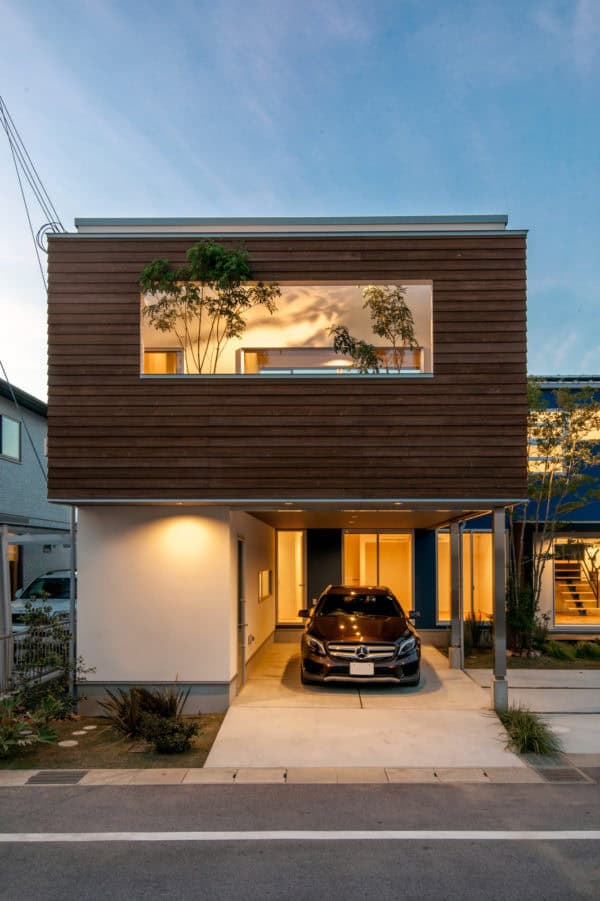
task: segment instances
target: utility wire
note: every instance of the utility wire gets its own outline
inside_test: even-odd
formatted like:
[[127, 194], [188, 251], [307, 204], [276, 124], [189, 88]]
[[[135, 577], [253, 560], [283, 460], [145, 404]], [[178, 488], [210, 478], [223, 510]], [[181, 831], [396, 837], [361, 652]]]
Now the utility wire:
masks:
[[32, 160], [6, 105], [0, 95], [0, 115], [11, 146], [16, 152], [23, 170], [41, 208], [49, 220], [60, 227], [56, 230], [65, 231], [59, 216]]
[[[23, 180], [28, 184], [37, 202], [48, 222], [38, 231], [38, 236], [42, 236], [47, 228], [56, 232], [65, 232], [64, 227], [21, 137], [3, 100], [0, 95], [0, 120], [6, 133], [13, 161], [21, 196], [25, 210], [27, 221], [44, 287], [47, 292], [47, 282], [40, 254], [41, 241], [36, 240]], [[0, 367], [7, 385], [9, 392], [29, 441], [45, 482], [48, 480], [47, 473], [34, 442], [2, 360], [0, 358]]]
[[19, 186], [21, 195], [25, 209], [29, 230], [31, 235], [38, 265], [44, 286], [47, 291], [47, 282], [39, 251], [38, 245], [35, 238], [27, 201], [25, 195], [13, 144], [9, 135], [9, 143]]

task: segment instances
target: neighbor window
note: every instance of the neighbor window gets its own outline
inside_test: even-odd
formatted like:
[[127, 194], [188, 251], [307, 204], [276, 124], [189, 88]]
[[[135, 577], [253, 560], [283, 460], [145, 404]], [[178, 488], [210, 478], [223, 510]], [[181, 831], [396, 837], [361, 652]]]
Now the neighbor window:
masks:
[[143, 374], [148, 375], [167, 375], [314, 376], [378, 375], [383, 376], [414, 376], [432, 372], [432, 283], [400, 284], [381, 282], [373, 284], [278, 284], [281, 292], [272, 310], [260, 304], [244, 310], [232, 325], [219, 316], [219, 308], [210, 298], [193, 308], [180, 305], [174, 315], [165, 315], [164, 308], [157, 306], [158, 298], [150, 294], [142, 295], [141, 332], [143, 350]]
[[0, 417], [0, 456], [16, 461], [21, 461], [21, 443], [20, 422], [3, 414]]

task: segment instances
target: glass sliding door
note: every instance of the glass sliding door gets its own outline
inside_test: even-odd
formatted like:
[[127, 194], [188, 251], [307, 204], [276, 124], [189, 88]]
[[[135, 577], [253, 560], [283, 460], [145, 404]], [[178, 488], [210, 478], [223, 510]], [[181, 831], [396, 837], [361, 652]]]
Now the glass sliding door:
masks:
[[348, 531], [344, 533], [343, 552], [343, 584], [354, 585], [386, 585], [392, 590], [406, 610], [411, 609], [413, 605], [413, 567], [412, 532], [356, 532]]
[[304, 622], [298, 615], [298, 610], [305, 607], [305, 534], [304, 530], [283, 530], [277, 532], [277, 597], [278, 623], [285, 625], [295, 625]]
[[[493, 577], [492, 573], [493, 555], [492, 533], [483, 532], [464, 532], [462, 536], [462, 575], [463, 613], [464, 617], [473, 617], [489, 620], [493, 610]], [[451, 622], [451, 585], [450, 536], [448, 532], [437, 532], [437, 623]]]

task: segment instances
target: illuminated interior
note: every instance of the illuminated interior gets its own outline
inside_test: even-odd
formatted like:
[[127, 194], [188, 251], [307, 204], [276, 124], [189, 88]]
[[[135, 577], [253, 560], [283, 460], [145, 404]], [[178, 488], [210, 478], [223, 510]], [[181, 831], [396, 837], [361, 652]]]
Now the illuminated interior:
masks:
[[277, 534], [277, 619], [280, 624], [297, 624], [304, 621], [298, 616], [298, 611], [306, 606], [305, 598], [304, 530], [279, 530]]
[[[491, 619], [493, 608], [493, 541], [491, 532], [464, 532], [462, 538], [462, 546], [463, 566], [462, 575], [463, 609], [464, 617], [479, 618], [486, 620]], [[437, 623], [451, 622], [451, 576], [450, 553], [450, 536], [448, 532], [437, 532]]]
[[[380, 376], [432, 373], [432, 284], [402, 284], [406, 302], [413, 316], [416, 347], [398, 347], [395, 356], [390, 341], [374, 334], [369, 311], [364, 309], [363, 285], [286, 285], [280, 283], [281, 294], [274, 314], [261, 306], [249, 309], [244, 315], [246, 326], [242, 336], [221, 340], [217, 354], [214, 338], [198, 351], [198, 329], [193, 320], [164, 333], [154, 328], [142, 312], [141, 333], [143, 352], [143, 373], [147, 375], [195, 375], [216, 374], [264, 376], [291, 375], [340, 375], [357, 374], [352, 359], [336, 353], [333, 349], [332, 327], [344, 325], [353, 337], [371, 344], [378, 356]], [[152, 295], [143, 295], [142, 311], [153, 304]]]
[[553, 545], [555, 625], [562, 625], [584, 627], [600, 624], [599, 578], [600, 574], [600, 535], [591, 537], [561, 537], [554, 540]]
[[394, 593], [407, 613], [413, 606], [413, 571], [412, 532], [358, 532], [346, 531], [343, 538], [343, 583], [350, 585], [386, 585]]

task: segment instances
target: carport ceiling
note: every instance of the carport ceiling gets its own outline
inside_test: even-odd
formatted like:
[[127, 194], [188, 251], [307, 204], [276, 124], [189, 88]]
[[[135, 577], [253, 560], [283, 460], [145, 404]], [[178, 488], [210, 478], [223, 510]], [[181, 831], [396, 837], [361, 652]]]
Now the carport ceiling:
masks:
[[473, 511], [441, 509], [362, 510], [358, 509], [326, 510], [307, 510], [290, 508], [273, 510], [247, 510], [254, 516], [274, 528], [283, 529], [324, 528], [359, 529], [430, 529], [439, 528], [454, 520], [466, 519], [486, 514], [486, 509]]

